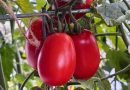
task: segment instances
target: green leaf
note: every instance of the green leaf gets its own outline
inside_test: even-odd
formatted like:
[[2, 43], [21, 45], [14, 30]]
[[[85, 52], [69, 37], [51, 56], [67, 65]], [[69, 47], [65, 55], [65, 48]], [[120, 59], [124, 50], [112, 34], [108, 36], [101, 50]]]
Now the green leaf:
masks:
[[37, 86], [33, 87], [29, 90], [43, 90], [43, 89]]
[[108, 80], [102, 80], [104, 81], [99, 81], [98, 80], [97, 85], [99, 89], [100, 90], [111, 90], [111, 86]]
[[[21, 33], [19, 29], [15, 29], [17, 30], [14, 30], [13, 37], [14, 41], [20, 41], [21, 42], [25, 40], [25, 39]], [[20, 44], [21, 44], [21, 43], [20, 42]]]
[[33, 9], [33, 5], [28, 1], [30, 0], [16, 0], [16, 4], [19, 6], [23, 13], [32, 13], [34, 8]]
[[85, 80], [80, 81], [82, 80], [79, 81], [84, 88], [86, 89], [87, 87], [87, 90], [95, 90], [95, 88], [99, 88], [99, 90], [111, 90], [111, 88], [110, 84], [108, 80], [101, 81], [100, 78], [94, 77], [93, 77], [90, 79], [85, 81]]
[[[103, 89], [107, 90], [111, 90], [111, 86], [109, 81], [107, 79], [102, 81], [100, 80], [99, 79], [97, 83], [96, 83], [99, 90], [102, 90], [103, 87]], [[103, 72], [102, 68], [99, 68], [98, 72], [97, 72], [96, 76], [101, 78], [106, 77], [105, 73]], [[105, 89], [105, 88], [106, 88], [107, 89]]]
[[6, 12], [3, 8], [3, 7], [0, 6], [0, 14], [6, 14]]
[[115, 2], [117, 3], [105, 4], [99, 7], [97, 7], [97, 11], [102, 17], [106, 23], [108, 25], [112, 26], [116, 24], [117, 24], [121, 23], [116, 21], [121, 17], [122, 16], [123, 16], [125, 11], [128, 10], [128, 9], [124, 2]]
[[13, 67], [13, 61], [15, 54], [13, 48], [8, 44], [4, 44], [0, 50], [2, 62], [3, 70], [6, 80], [9, 81], [10, 79], [10, 74], [12, 73]]
[[[124, 68], [129, 64], [130, 64], [130, 55], [126, 52], [118, 50], [119, 51], [113, 50], [109, 50], [107, 53], [106, 57], [107, 57], [108, 60], [109, 58], [109, 63], [112, 68], [115, 68], [116, 71], [118, 71]], [[127, 71], [127, 72], [120, 74], [119, 73], [120, 78], [124, 78], [126, 81], [129, 77], [130, 71]]]
[[[120, 36], [118, 36], [118, 49], [122, 51], [124, 51], [126, 48], [125, 44], [124, 43], [124, 42]], [[116, 38], [117, 37], [111, 36], [107, 37], [112, 41], [113, 45], [114, 45], [116, 41], [115, 42]]]
[[[119, 71], [121, 67], [120, 68], [120, 63], [124, 61], [124, 64], [126, 61], [127, 64], [130, 63], [130, 55], [122, 51], [117, 50], [119, 51], [113, 50], [109, 50], [107, 53], [107, 58], [109, 59], [112, 66], [112, 67], [116, 67]], [[119, 66], [118, 67], [118, 65], [119, 65]]]
[[25, 18], [21, 19], [25, 26], [28, 27], [29, 25], [29, 21], [30, 23], [31, 18]]
[[[14, 78], [15, 83], [23, 84], [23, 83], [26, 78], [24, 75], [20, 74], [16, 74]], [[26, 90], [28, 90], [33, 86], [32, 79], [31, 77], [27, 82], [25, 86], [25, 87], [29, 89]]]
[[16, 74], [14, 78], [14, 81], [17, 83], [22, 84], [25, 78], [26, 77], [21, 74]]
[[57, 90], [65, 90], [65, 88], [63, 87], [57, 87]]
[[24, 72], [31, 72], [32, 70], [32, 69], [27, 63], [23, 63], [22, 65], [21, 63], [21, 67]]
[[80, 87], [73, 89], [76, 90], [86, 90]]
[[50, 8], [49, 7], [49, 5], [46, 0], [36, 0], [37, 5], [36, 8], [37, 10], [41, 10], [42, 6], [43, 8], [46, 3], [47, 3], [46, 9]]

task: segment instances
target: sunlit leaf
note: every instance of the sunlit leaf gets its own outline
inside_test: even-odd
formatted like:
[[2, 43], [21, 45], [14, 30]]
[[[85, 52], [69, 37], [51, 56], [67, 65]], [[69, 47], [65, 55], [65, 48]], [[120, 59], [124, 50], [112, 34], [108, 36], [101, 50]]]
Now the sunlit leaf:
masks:
[[23, 13], [32, 13], [34, 8], [33, 9], [33, 5], [28, 1], [30, 0], [16, 0], [16, 4], [19, 6]]
[[32, 69], [27, 63], [23, 63], [22, 65], [21, 63], [21, 68], [25, 71], [23, 72], [28, 72], [32, 71]]
[[15, 54], [13, 48], [12, 49], [11, 45], [7, 44], [4, 44], [0, 50], [1, 57], [2, 61], [2, 63], [4, 75], [7, 81], [11, 80], [10, 79], [10, 75], [12, 72], [13, 68], [13, 64], [14, 54]]
[[41, 8], [45, 7], [43, 6], [47, 4], [46, 9], [50, 8], [49, 7], [49, 5], [46, 0], [36, 0], [37, 6], [36, 5], [37, 10], [41, 10]]
[[26, 77], [21, 74], [16, 74], [14, 78], [14, 81], [17, 83], [22, 84], [25, 78]]

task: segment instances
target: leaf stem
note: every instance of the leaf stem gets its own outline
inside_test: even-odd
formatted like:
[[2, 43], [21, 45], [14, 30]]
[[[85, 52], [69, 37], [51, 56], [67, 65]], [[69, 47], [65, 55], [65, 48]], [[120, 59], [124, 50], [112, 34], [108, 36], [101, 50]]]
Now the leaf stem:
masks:
[[95, 37], [104, 36], [113, 36], [118, 35], [116, 36], [121, 36], [121, 33], [117, 32], [118, 33], [107, 33], [99, 34], [95, 34]]
[[130, 63], [129, 65], [122, 69], [123, 70], [118, 71], [115, 73], [106, 77], [101, 78], [101, 80], [104, 80], [112, 77], [125, 72], [129, 70], [130, 68]]
[[7, 86], [5, 80], [3, 69], [1, 59], [0, 57], [0, 86], [5, 90], [7, 90]]
[[[115, 50], [119, 49], [118, 48], [118, 35], [116, 34], [115, 39]], [[116, 33], [117, 33], [118, 33], [119, 29], [116, 28]]]
[[20, 90], [23, 90], [23, 88], [27, 82], [36, 71], [34, 69], [34, 72], [33, 70], [25, 80], [22, 85], [21, 84]]

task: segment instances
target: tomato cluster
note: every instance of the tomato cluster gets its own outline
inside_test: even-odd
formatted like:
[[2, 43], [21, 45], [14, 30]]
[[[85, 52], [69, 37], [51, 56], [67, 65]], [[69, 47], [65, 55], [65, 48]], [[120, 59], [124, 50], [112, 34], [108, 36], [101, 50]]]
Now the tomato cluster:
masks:
[[[77, 79], [87, 80], [91, 78], [96, 72], [99, 66], [100, 61], [100, 57], [99, 50], [97, 45], [96, 40], [94, 36], [89, 30], [85, 29], [80, 33], [68, 33], [70, 34], [63, 32], [57, 32], [49, 34], [46, 38], [43, 38], [43, 33], [45, 33], [43, 29], [43, 25], [44, 21], [41, 21], [43, 20], [39, 18], [32, 22], [30, 28], [28, 29], [31, 29], [27, 31], [27, 37], [28, 39], [32, 39], [32, 32], [37, 39], [40, 43], [39, 47], [34, 46], [27, 40], [25, 45], [25, 49], [27, 57], [28, 64], [33, 68], [38, 71], [38, 73], [42, 81], [48, 85], [52, 86], [56, 86], [63, 85], [68, 82], [71, 78], [72, 76]], [[89, 3], [93, 1], [90, 0], [86, 0], [84, 1], [88, 3], [85, 5], [87, 6], [81, 5], [81, 1], [79, 5], [80, 7], [82, 6], [87, 8], [90, 7]], [[68, 0], [57, 0], [59, 6], [60, 5], [67, 3], [64, 1], [70, 1]], [[75, 6], [74, 8], [75, 9], [80, 9]], [[77, 2], [76, 6], [78, 4]]]

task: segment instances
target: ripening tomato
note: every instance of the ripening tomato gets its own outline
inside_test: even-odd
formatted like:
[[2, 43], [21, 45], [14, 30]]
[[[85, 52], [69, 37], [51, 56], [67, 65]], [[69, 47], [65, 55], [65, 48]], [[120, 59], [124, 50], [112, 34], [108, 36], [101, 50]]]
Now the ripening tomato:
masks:
[[76, 68], [74, 73], [74, 77], [77, 79], [83, 79], [83, 80], [85, 79], [86, 80], [92, 77], [96, 72], [99, 66], [100, 60], [100, 55], [98, 46], [96, 42], [96, 40], [93, 34], [89, 31], [85, 29], [83, 32], [78, 35], [71, 35], [72, 38], [74, 42], [76, 53]]
[[[30, 29], [38, 40], [39, 40], [40, 44], [40, 46], [38, 47], [36, 47], [31, 44], [26, 40], [25, 49], [26, 54], [27, 58], [27, 61], [30, 66], [35, 69], [37, 69], [37, 63], [38, 55], [44, 40], [43, 38], [42, 29], [42, 19], [38, 18], [40, 19], [37, 19], [31, 23]], [[32, 36], [30, 32], [29, 31], [28, 29], [26, 36], [27, 34], [27, 38], [30, 39], [32, 39]]]
[[[85, 9], [86, 9], [90, 8], [91, 4], [92, 4], [93, 0], [78, 0], [74, 6], [73, 5], [72, 10]], [[56, 0], [58, 5], [58, 7], [60, 7], [70, 2], [72, 0]], [[74, 14], [74, 17], [77, 19], [82, 18], [80, 17], [84, 16], [85, 13], [77, 13], [79, 14]], [[66, 16], [67, 23], [69, 21], [69, 17], [71, 16], [67, 15]], [[53, 4], [51, 8], [53, 10], [55, 10], [55, 6]]]
[[47, 85], [54, 86], [59, 86], [64, 84], [70, 79], [73, 74], [75, 69], [76, 59], [75, 50], [74, 46], [73, 41], [71, 38], [71, 37], [64, 33], [55, 33], [51, 35], [46, 38], [39, 54], [38, 61], [38, 66], [37, 64], [38, 70], [39, 75], [41, 79], [41, 80], [47, 84]]

